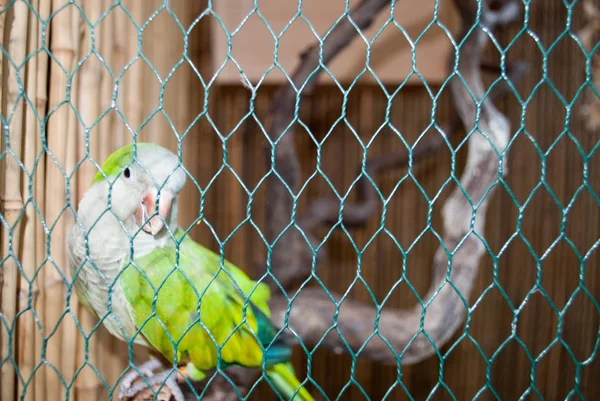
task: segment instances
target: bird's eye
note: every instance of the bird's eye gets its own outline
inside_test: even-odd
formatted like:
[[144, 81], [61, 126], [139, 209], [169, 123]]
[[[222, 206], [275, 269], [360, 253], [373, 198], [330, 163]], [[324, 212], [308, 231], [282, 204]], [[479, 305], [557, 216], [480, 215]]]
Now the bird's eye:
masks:
[[129, 168], [127, 168], [124, 170], [124, 174], [125, 178], [130, 178], [131, 174], [131, 172]]

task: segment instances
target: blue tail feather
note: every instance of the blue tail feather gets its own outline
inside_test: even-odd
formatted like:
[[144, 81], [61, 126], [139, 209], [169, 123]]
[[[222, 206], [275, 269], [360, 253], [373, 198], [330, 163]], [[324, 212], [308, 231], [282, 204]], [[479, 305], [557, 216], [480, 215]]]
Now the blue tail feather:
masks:
[[286, 363], [290, 360], [292, 353], [291, 349], [283, 343], [278, 343], [276, 342], [269, 347], [266, 351], [265, 356], [267, 366], [271, 366], [282, 363]]

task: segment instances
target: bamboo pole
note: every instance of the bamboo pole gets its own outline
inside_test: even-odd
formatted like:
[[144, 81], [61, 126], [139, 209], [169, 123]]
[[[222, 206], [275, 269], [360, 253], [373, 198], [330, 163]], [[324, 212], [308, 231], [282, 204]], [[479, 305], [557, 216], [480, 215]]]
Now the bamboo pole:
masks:
[[[126, 97], [125, 99], [126, 111], [125, 115], [132, 130], [137, 131], [143, 121], [143, 71], [142, 67], [143, 60], [138, 58], [130, 67], [128, 72], [124, 76], [126, 79]], [[127, 60], [129, 61], [138, 56], [138, 30], [132, 22], [128, 21], [128, 33]], [[148, 2], [134, 1], [130, 8], [130, 12], [136, 23], [140, 24], [143, 14], [144, 6]]]
[[[3, 114], [9, 124], [9, 132], [4, 131], [3, 142], [3, 149], [5, 153], [3, 161], [5, 179], [3, 184], [1, 197], [2, 213], [8, 227], [12, 227], [12, 233], [4, 228], [2, 243], [2, 257], [6, 259], [2, 267], [3, 272], [2, 299], [2, 311], [3, 317], [12, 331], [11, 335], [4, 335], [2, 341], [2, 359], [9, 358], [16, 362], [16, 326], [14, 319], [17, 312], [17, 294], [20, 277], [19, 270], [19, 261], [22, 221], [20, 216], [23, 206], [21, 190], [22, 171], [17, 160], [21, 155], [23, 131], [23, 119], [24, 115], [23, 100], [18, 100], [25, 76], [24, 69], [17, 70], [13, 66], [2, 72], [9, 77], [6, 87], [6, 108]], [[22, 3], [13, 3], [12, 10], [15, 19], [4, 28], [9, 29], [8, 52], [13, 63], [18, 66], [25, 60], [27, 33], [27, 6]], [[2, 399], [7, 400], [12, 399], [15, 395], [16, 380], [15, 369], [11, 363], [5, 363], [2, 368]]]
[[[137, 47], [130, 45], [128, 36], [123, 34], [122, 28], [131, 24], [127, 15], [118, 8], [114, 8], [102, 24], [103, 28], [100, 46], [105, 61], [113, 70], [115, 77], [119, 76], [123, 68], [135, 55], [127, 52]], [[116, 387], [118, 378], [127, 364], [127, 345], [114, 337], [101, 326], [94, 335], [97, 339], [98, 355], [97, 361], [99, 370], [108, 384]], [[101, 165], [111, 152], [127, 143], [131, 142], [130, 135], [121, 119], [115, 111], [111, 111], [100, 123], [95, 134], [101, 137], [99, 151], [95, 156]], [[112, 104], [112, 100], [115, 81], [107, 71], [103, 71], [103, 78], [101, 84], [101, 107], [104, 111]], [[127, 81], [120, 80], [116, 107], [128, 117], [126, 106]], [[98, 397], [106, 398], [109, 392], [104, 389], [99, 389]], [[107, 8], [114, 1], [110, 0], [104, 0], [106, 4], [103, 9]]]
[[[76, 369], [77, 356], [75, 351], [77, 342], [81, 335], [75, 323], [80, 305], [78, 298], [73, 289], [69, 297], [67, 293], [70, 313], [66, 316], [61, 325], [62, 350], [70, 350], [71, 352], [63, 352], [60, 372], [68, 384], [73, 380]], [[67, 176], [72, 176], [77, 160], [77, 135], [78, 129], [81, 125], [75, 112], [70, 110], [67, 118], [66, 149], [64, 169]], [[70, 31], [73, 48], [73, 63], [73, 69], [80, 60], [80, 49], [83, 24], [82, 16], [74, 7], [70, 7], [71, 19]], [[73, 72], [71, 90], [70, 104], [76, 107], [78, 106], [81, 68], [77, 72]], [[61, 221], [62, 229], [66, 240], [66, 234], [75, 223], [74, 215], [70, 210], [66, 210]], [[77, 207], [77, 177], [70, 179], [68, 185], [70, 197], [69, 201], [72, 207]], [[63, 273], [70, 280], [68, 258], [64, 258], [60, 266]], [[81, 0], [76, 1], [81, 7]], [[67, 205], [66, 198], [63, 206]]]
[[[173, 42], [173, 38], [178, 38], [178, 30], [174, 31], [174, 24], [166, 23], [168, 14], [163, 11], [149, 27], [146, 33], [147, 40], [144, 52], [163, 81], [180, 57], [180, 54], [174, 55], [172, 49], [179, 46]], [[176, 149], [176, 139], [165, 116], [159, 111], [144, 129], [143, 140], [159, 144], [172, 150]], [[159, 104], [161, 85], [152, 69], [147, 67], [144, 71], [145, 93], [144, 100], [144, 116], [149, 117]], [[165, 90], [163, 97], [163, 111], [169, 111], [175, 108], [171, 106], [176, 103], [176, 91]], [[159, 1], [153, 0], [145, 3], [146, 9], [145, 15], [149, 15], [160, 6]], [[168, 83], [168, 87], [176, 85], [174, 81], [180, 78], [180, 74], [175, 74]], [[139, 98], [139, 94], [130, 93], [131, 95]]]
[[[116, 115], [115, 112], [110, 112], [100, 122], [95, 135], [100, 138], [98, 150], [96, 156], [101, 163], [108, 157], [112, 150], [117, 149], [114, 145], [116, 138], [119, 134], [114, 131]], [[116, 49], [113, 42], [115, 36], [114, 11], [112, 16], [107, 16], [103, 23], [102, 38], [96, 37], [97, 48], [101, 49], [104, 61], [108, 66], [112, 67]], [[112, 102], [114, 82], [113, 78], [105, 68], [101, 68], [101, 83], [100, 106], [102, 112], [111, 107]], [[118, 71], [112, 71], [117, 75]], [[121, 37], [124, 35], [117, 35]]]
[[[176, 84], [178, 89], [173, 100], [176, 102], [176, 112], [171, 116], [174, 120], [174, 124], [178, 131], [178, 135], [182, 135], [193, 120], [191, 113], [191, 103], [192, 91], [190, 90], [190, 84], [196, 78], [191, 68], [187, 63], [183, 63], [179, 68], [181, 70], [178, 75], [178, 79]], [[188, 27], [196, 14], [192, 12], [195, 7], [188, 3], [182, 2], [173, 4], [175, 14], [179, 16], [184, 27]], [[173, 136], [174, 141], [173, 144], [177, 147], [177, 139]], [[178, 36], [179, 28], [173, 33]], [[176, 55], [183, 58], [184, 53]], [[188, 39], [188, 47], [189, 45], [189, 37]], [[193, 96], [197, 96], [195, 93]]]
[[[27, 201], [32, 199], [33, 177], [36, 158], [36, 140], [38, 122], [34, 112], [37, 87], [37, 73], [38, 57], [32, 57], [27, 64], [27, 73], [26, 84], [27, 96], [34, 106], [27, 105], [25, 120], [25, 145], [23, 149], [23, 161], [31, 178], [23, 181], [21, 190], [23, 194], [27, 194]], [[37, 281], [33, 280], [36, 270], [35, 252], [31, 252], [31, 246], [35, 244], [36, 213], [33, 205], [29, 204], [25, 212], [25, 216], [23, 240], [27, 247], [23, 249], [20, 256], [25, 274], [21, 277], [19, 297], [19, 310], [29, 310], [35, 307], [38, 294], [38, 288]], [[19, 339], [18, 365], [22, 376], [27, 383], [37, 363], [35, 349], [36, 330], [34, 318], [31, 313], [26, 313], [20, 318], [18, 327]], [[29, 12], [28, 55], [34, 52], [39, 48], [38, 39], [39, 22], [35, 14]], [[30, 382], [26, 388], [19, 382], [18, 394], [24, 394], [23, 401], [33, 401], [35, 397], [35, 390], [34, 383]], [[39, 9], [39, 0], [32, 0], [31, 4], [34, 9]]]
[[[2, 340], [2, 359], [9, 357], [16, 363], [16, 331], [17, 325], [14, 321], [17, 311], [17, 292], [20, 279], [18, 258], [20, 253], [21, 231], [23, 224], [20, 214], [23, 208], [23, 200], [21, 192], [22, 171], [17, 160], [21, 158], [21, 151], [23, 143], [23, 100], [19, 98], [25, 77], [25, 68], [18, 70], [13, 66], [3, 71], [8, 76], [6, 100], [6, 109], [3, 114], [9, 124], [9, 132], [5, 133], [3, 151], [5, 155], [3, 161], [5, 178], [2, 188], [2, 213], [8, 227], [12, 227], [12, 232], [4, 231], [2, 241], [2, 257], [7, 258], [3, 265], [2, 306], [2, 313], [4, 318], [12, 331], [11, 335], [4, 336]], [[11, 60], [17, 67], [24, 62], [27, 45], [27, 6], [22, 3], [15, 3], [12, 7], [14, 18], [12, 25], [7, 27], [10, 31], [9, 36], [8, 50]], [[14, 397], [16, 380], [15, 369], [11, 363], [6, 363], [2, 368], [2, 399], [8, 400]], [[6, 142], [8, 136], [10, 143]]]
[[[54, 57], [67, 71], [67, 75], [56, 63], [51, 64], [50, 77], [49, 109], [54, 111], [49, 120], [46, 134], [48, 147], [57, 163], [63, 168], [66, 167], [69, 126], [69, 106], [63, 103], [69, 81], [68, 74], [72, 73], [75, 51], [72, 32], [73, 7], [68, 7], [55, 15], [52, 20], [50, 49]], [[44, 329], [47, 336], [55, 327], [64, 311], [64, 289], [61, 276], [57, 270], [64, 270], [67, 262], [65, 225], [63, 220], [57, 220], [66, 202], [65, 177], [52, 158], [48, 157], [46, 175], [46, 192], [52, 191], [52, 196], [46, 199], [45, 212], [46, 222], [52, 229], [49, 239], [50, 262], [46, 263], [44, 271], [46, 283]], [[63, 353], [60, 347], [63, 331], [58, 329], [48, 341], [55, 345], [46, 347], [46, 359], [60, 369]], [[49, 400], [63, 399], [62, 386], [53, 369], [46, 369], [46, 395]], [[52, 0], [52, 7], [55, 11], [64, 4], [61, 0]]]
[[[6, 7], [6, 2], [3, 1], [0, 5], [4, 11], [0, 15], [0, 45], [8, 51], [8, 47], [11, 24], [12, 13], [12, 9]], [[7, 115], [6, 110], [6, 91], [3, 89], [7, 87], [8, 81], [8, 74], [6, 73], [8, 68], [8, 61], [4, 58], [4, 54], [0, 52], [0, 84], [0, 112], [3, 117]], [[4, 263], [0, 271], [0, 307], [2, 306], [4, 279]], [[4, 346], [7, 334], [2, 327], [0, 330], [0, 347]], [[3, 369], [0, 369], [0, 395], [2, 394], [4, 386]], [[5, 177], [3, 170], [0, 176], [0, 192], [4, 186]], [[4, 240], [4, 230], [0, 228], [0, 248]], [[4, 149], [4, 134], [0, 139], [0, 146]], [[4, 358], [4, 348], [0, 348], [0, 357]], [[0, 169], [5, 167], [0, 163]]]
[[[103, 31], [100, 45], [106, 62], [112, 69], [116, 77], [121, 73], [123, 68], [134, 55], [127, 53], [130, 49], [127, 35], [124, 35], [122, 29], [131, 24], [126, 14], [116, 7], [103, 23]], [[107, 349], [111, 351], [98, 353], [98, 367], [109, 385], [116, 386], [119, 375], [125, 370], [127, 353], [126, 344], [115, 338], [103, 327], [98, 329], [95, 335], [98, 341], [97, 345], [103, 351]], [[131, 138], [120, 117], [113, 111], [100, 122], [99, 129], [96, 133], [101, 138], [99, 152], [97, 156], [99, 165], [103, 162], [113, 150], [118, 148], [124, 137]], [[112, 104], [113, 91], [115, 82], [108, 72], [104, 72], [101, 88], [101, 99], [102, 111]], [[117, 108], [128, 117], [125, 106], [126, 88], [124, 83], [128, 82], [120, 80], [118, 89]], [[102, 393], [102, 398], [106, 398], [109, 394], [105, 389]], [[106, 9], [112, 0], [105, 0], [107, 4], [104, 8]]]
[[[8, 43], [8, 37], [6, 36], [9, 30], [5, 28], [5, 24], [6, 18], [9, 13], [9, 8], [6, 8], [7, 0], [2, 0], [0, 3], [0, 11], [2, 12], [0, 15], [0, 40], [2, 41], [1, 45], [4, 47], [5, 44]], [[3, 89], [6, 85], [6, 75], [3, 73], [5, 68], [6, 60], [4, 60], [4, 54], [0, 51], [0, 71], [2, 79], [0, 79], [0, 94], [2, 97], [1, 101], [2, 103], [2, 108], [5, 104], [5, 98], [6, 94]], [[2, 110], [3, 116], [5, 110]]]
[[[96, 120], [100, 114], [99, 96], [90, 93], [97, 87], [97, 83], [102, 81], [102, 88], [108, 74], [101, 66], [99, 59], [92, 55], [82, 66], [79, 73], [80, 81], [78, 88], [78, 109], [85, 125], [77, 127], [78, 151], [78, 159], [83, 159], [86, 155], [86, 143], [89, 139], [89, 156], [93, 157], [97, 162], [101, 163], [98, 157], [100, 150], [102, 132], [98, 124], [92, 130], [88, 129]], [[96, 399], [98, 390], [101, 382], [91, 368], [85, 368], [80, 374], [75, 384], [75, 400], [83, 400]], [[77, 356], [78, 366], [88, 363], [93, 366], [97, 367], [96, 349], [98, 335], [92, 335], [87, 342], [82, 336], [77, 336]], [[94, 165], [89, 161], [82, 164], [77, 174], [78, 181], [76, 201], [79, 202], [96, 172]], [[92, 28], [84, 31], [81, 41], [83, 49], [89, 49], [93, 52], [98, 51], [102, 44], [98, 29]], [[96, 0], [83, 0], [83, 9], [89, 21], [94, 25], [98, 20], [102, 10], [102, 3]], [[97, 321], [85, 308], [79, 308], [79, 319], [85, 333], [90, 333]], [[112, 33], [112, 27], [103, 26], [104, 32]], [[110, 56], [110, 52], [101, 54], [105, 60]], [[87, 346], [89, 351], [87, 361], [85, 358]], [[92, 43], [92, 33], [94, 37], [94, 43]], [[104, 97], [104, 89], [100, 96]]]
[[[80, 83], [77, 88], [79, 94], [77, 108], [85, 126], [79, 126], [77, 130], [78, 150], [78, 157], [83, 159], [86, 155], [86, 144], [89, 140], [90, 150], [90, 157], [94, 158], [97, 162], [101, 164], [97, 157], [96, 153], [100, 146], [100, 141], [99, 124], [95, 124], [94, 128], [89, 128], [96, 120], [100, 114], [99, 109], [98, 95], [86, 96], [88, 93], [93, 92], [102, 78], [102, 67], [99, 65], [100, 61], [92, 55], [81, 67], [78, 74], [80, 78]], [[91, 162], [85, 162], [80, 167], [77, 174], [78, 188], [76, 201], [79, 201], [97, 170]], [[101, 11], [102, 3], [92, 0], [83, 0], [83, 9], [88, 19], [93, 24], [98, 18]], [[92, 49], [92, 31], [85, 29], [81, 40], [83, 48], [88, 48], [93, 51], [98, 49], [101, 42], [97, 36], [98, 30], [95, 31], [95, 47]], [[101, 57], [106, 57], [103, 53]]]
[[[48, 53], [42, 52], [37, 57], [37, 63], [35, 105], [38, 116], [42, 121], [36, 127], [36, 153], [39, 159], [34, 178], [34, 199], [42, 215], [39, 217], [40, 221], [35, 227], [35, 259], [36, 269], [40, 269], [46, 257], [46, 232], [41, 222], [45, 215], [45, 189], [46, 155], [43, 142], [45, 134], [48, 97], [47, 91], [48, 73]], [[40, 46], [44, 49], [48, 49], [49, 43], [49, 38], [45, 23], [50, 15], [51, 0], [39, 0], [39, 6], [38, 13], [42, 22], [38, 28], [38, 37], [40, 41]], [[35, 401], [42, 401], [46, 399], [46, 375], [44, 371], [38, 371], [35, 377]], [[41, 363], [43, 344], [41, 336], [36, 336], [35, 345], [35, 352], [36, 364]], [[45, 305], [45, 285], [39, 286], [39, 279], [45, 284], [45, 273], [40, 271], [37, 282], [39, 287], [39, 297], [40, 305]], [[41, 321], [45, 322], [45, 308], [41, 306], [36, 310]]]
[[[111, 37], [103, 38], [103, 42], [107, 49], [112, 49], [113, 59], [112, 65], [115, 67], [114, 74], [119, 75], [123, 67], [127, 62], [126, 58], [128, 46], [128, 37], [117, 30], [111, 28]], [[115, 134], [115, 139], [113, 147], [115, 150], [125, 145], [125, 141], [130, 136], [126, 133], [125, 126], [121, 120], [117, 118], [116, 114], [112, 113], [110, 132]], [[124, 12], [113, 12], [113, 22], [116, 27], [123, 27], [129, 24], [128, 18]], [[116, 100], [117, 108], [123, 112], [126, 110], [125, 101], [125, 95], [123, 85], [119, 86], [119, 95]], [[108, 157], [109, 150], [103, 148], [102, 157]], [[109, 2], [112, 0], [104, 0]]]

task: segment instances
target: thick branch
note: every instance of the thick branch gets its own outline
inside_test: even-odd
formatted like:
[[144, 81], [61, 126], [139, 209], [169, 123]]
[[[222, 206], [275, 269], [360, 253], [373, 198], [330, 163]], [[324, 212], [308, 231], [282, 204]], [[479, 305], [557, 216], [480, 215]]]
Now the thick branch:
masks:
[[[416, 363], [431, 355], [451, 337], [462, 323], [466, 310], [463, 299], [469, 298], [482, 254], [486, 249], [474, 233], [483, 234], [486, 212], [492, 192], [488, 190], [496, 184], [499, 177], [497, 153], [503, 154], [503, 164], [507, 158], [504, 152], [509, 139], [510, 129], [508, 121], [494, 106], [488, 97], [483, 101], [484, 91], [480, 73], [480, 56], [489, 36], [480, 29], [465, 36], [476, 22], [477, 3], [469, 0], [455, 0], [463, 18], [463, 30], [458, 44], [466, 37], [461, 49], [458, 69], [468, 86], [469, 90], [456, 77], [451, 84], [454, 103], [463, 124], [470, 134], [467, 163], [460, 183], [471, 200], [466, 199], [458, 187], [443, 206], [444, 231], [443, 241], [434, 258], [432, 283], [425, 299], [425, 311], [421, 304], [409, 311], [382, 311], [379, 318], [374, 307], [350, 300], [344, 301], [337, 316], [336, 306], [321, 289], [304, 288], [289, 306], [283, 298], [275, 299], [272, 304], [274, 321], [281, 327], [288, 327], [308, 346], [317, 344], [325, 332], [336, 327], [354, 352], [362, 348], [360, 355], [387, 363], [398, 363], [397, 354], [402, 354], [402, 364]], [[492, 12], [485, 4], [480, 23], [491, 31], [499, 24], [507, 24], [518, 16], [518, 8], [515, 2], [507, 2], [498, 12]], [[347, 347], [341, 337], [334, 330], [323, 342], [324, 347], [343, 353]], [[477, 106], [473, 98], [481, 105], [477, 123]], [[453, 53], [450, 65], [453, 71], [455, 62]], [[375, 328], [380, 335], [371, 338]]]
[[[366, 175], [362, 175], [362, 166], [356, 174], [362, 176], [356, 185], [358, 202], [354, 203], [345, 202], [342, 217], [342, 223], [347, 226], [358, 226], [363, 225], [372, 217], [380, 203], [377, 193], [368, 177], [374, 180], [377, 173], [391, 169], [404, 168], [408, 166], [412, 155], [412, 164], [418, 163], [431, 156], [446, 144], [446, 140], [454, 136], [462, 125], [461, 119], [457, 116], [449, 121], [448, 128], [443, 128], [439, 135], [431, 136], [415, 145], [411, 152], [407, 149], [372, 158], [366, 162]], [[312, 202], [305, 213], [298, 220], [298, 224], [304, 232], [309, 232], [323, 225], [332, 225], [338, 222], [341, 204], [339, 198], [323, 197]], [[517, 62], [507, 68], [507, 74], [509, 79], [514, 85], [521, 79], [527, 69], [526, 64], [521, 62]], [[507, 83], [503, 82], [491, 90], [489, 97], [491, 101], [506, 94], [511, 89]], [[480, 68], [496, 72], [501, 69], [496, 66], [482, 64]]]

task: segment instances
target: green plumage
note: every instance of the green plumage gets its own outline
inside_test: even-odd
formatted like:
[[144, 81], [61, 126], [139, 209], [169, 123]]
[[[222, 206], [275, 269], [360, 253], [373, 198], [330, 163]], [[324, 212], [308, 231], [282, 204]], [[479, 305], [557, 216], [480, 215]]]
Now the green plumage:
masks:
[[[263, 361], [263, 347], [269, 347], [265, 355], [267, 371], [279, 387], [287, 390], [284, 395], [290, 398], [300, 385], [289, 362], [291, 352], [289, 348], [273, 341], [276, 332], [268, 318], [270, 313], [267, 303], [270, 297], [270, 290], [265, 284], [252, 281], [238, 268], [226, 260], [223, 269], [219, 269], [221, 257], [184, 235], [180, 229], [173, 234], [180, 244], [178, 264], [176, 261], [177, 252], [174, 242], [140, 258], [136, 258], [124, 269], [119, 281], [131, 310], [135, 326], [142, 327], [141, 333], [159, 352], [173, 363], [176, 355], [178, 363], [192, 362], [193, 366], [188, 372], [200, 371], [194, 379], [199, 380], [203, 378], [202, 372], [216, 367], [218, 363], [218, 348], [221, 349], [221, 369], [233, 365], [261, 368]], [[312, 400], [306, 389], [301, 388], [299, 392], [301, 399]], [[244, 315], [244, 302], [249, 295], [249, 301]], [[177, 344], [177, 356], [173, 344]]]
[[[121, 275], [120, 282], [126, 298], [132, 308], [134, 321], [148, 341], [172, 362], [175, 357], [173, 343], [178, 341], [177, 358], [181, 362], [189, 357], [197, 369], [206, 370], [215, 367], [217, 363], [217, 345], [221, 347], [221, 359], [228, 364], [259, 367], [262, 362], [262, 351], [255, 336], [262, 337], [260, 342], [266, 347], [273, 338], [274, 331], [270, 326], [264, 327], [266, 319], [256, 319], [256, 312], [269, 313], [266, 303], [270, 295], [268, 287], [261, 283], [250, 298], [251, 303], [247, 309], [245, 321], [243, 315], [244, 298], [249, 295], [255, 284], [240, 270], [228, 262], [219, 272], [219, 256], [186, 237], [180, 244], [179, 263], [176, 269], [176, 251], [175, 244], [159, 248], [140, 258], [134, 258], [134, 263], [129, 265]], [[225, 269], [230, 273], [243, 293], [239, 292]], [[156, 314], [152, 313], [156, 290]], [[176, 231], [176, 238], [181, 241], [182, 231]]]
[[[132, 143], [123, 147], [112, 153], [106, 160], [101, 167], [104, 173], [104, 176], [101, 171], [97, 172], [92, 182], [92, 184], [105, 180], [105, 177], [113, 178], [119, 174], [122, 169], [133, 162], [133, 152], [134, 148]], [[154, 148], [158, 147], [157, 145], [150, 143], [138, 142], [135, 149], [146, 148]]]

